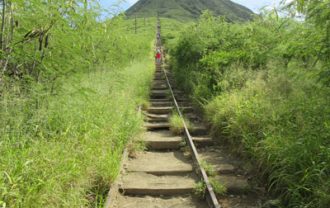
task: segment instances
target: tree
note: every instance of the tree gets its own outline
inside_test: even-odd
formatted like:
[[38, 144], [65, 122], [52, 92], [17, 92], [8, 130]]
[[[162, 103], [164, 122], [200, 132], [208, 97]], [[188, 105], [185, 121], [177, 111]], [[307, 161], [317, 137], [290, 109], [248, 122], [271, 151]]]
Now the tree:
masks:
[[306, 21], [310, 23], [314, 24], [320, 35], [320, 39], [316, 40], [320, 45], [320, 49], [318, 53], [318, 57], [324, 64], [324, 70], [321, 74], [322, 80], [324, 80], [327, 85], [330, 85], [330, 55], [329, 57], [330, 51], [330, 0], [295, 0], [291, 5], [296, 7], [298, 11], [306, 15]]

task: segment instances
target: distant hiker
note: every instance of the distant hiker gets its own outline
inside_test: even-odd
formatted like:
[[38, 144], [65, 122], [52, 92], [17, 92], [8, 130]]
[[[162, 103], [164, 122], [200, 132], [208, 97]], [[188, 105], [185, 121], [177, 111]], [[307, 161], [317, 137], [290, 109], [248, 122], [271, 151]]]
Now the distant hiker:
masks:
[[161, 62], [161, 51], [158, 49], [157, 49], [155, 57], [156, 59], [157, 64], [160, 64]]

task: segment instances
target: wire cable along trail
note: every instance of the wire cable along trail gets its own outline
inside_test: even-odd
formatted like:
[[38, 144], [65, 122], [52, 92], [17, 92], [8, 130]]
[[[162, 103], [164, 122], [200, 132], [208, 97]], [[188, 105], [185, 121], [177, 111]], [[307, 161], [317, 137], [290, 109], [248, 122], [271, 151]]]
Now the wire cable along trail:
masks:
[[[125, 152], [121, 173], [117, 182], [111, 188], [106, 206], [108, 208], [210, 208], [233, 207], [254, 207], [256, 200], [252, 202], [246, 202], [249, 185], [246, 178], [235, 161], [231, 160], [226, 153], [214, 145], [213, 139], [209, 136], [209, 132], [183, 92], [175, 89], [175, 83], [170, 72], [166, 68], [166, 59], [161, 41], [161, 27], [159, 19], [157, 25], [155, 57], [155, 72], [150, 94], [150, 105], [143, 110], [146, 131], [142, 139], [148, 149], [132, 154]], [[177, 126], [172, 123], [177, 120]]]

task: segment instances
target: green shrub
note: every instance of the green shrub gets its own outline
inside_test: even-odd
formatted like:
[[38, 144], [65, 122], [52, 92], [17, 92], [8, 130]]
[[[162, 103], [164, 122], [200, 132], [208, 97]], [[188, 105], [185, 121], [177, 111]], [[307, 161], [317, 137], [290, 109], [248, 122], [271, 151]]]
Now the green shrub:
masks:
[[227, 188], [224, 185], [214, 178], [210, 178], [210, 183], [215, 193], [219, 195], [223, 195], [227, 192]]
[[204, 169], [208, 176], [214, 176], [216, 175], [216, 171], [212, 165], [203, 160], [201, 162], [201, 167], [204, 168]]
[[202, 198], [204, 198], [206, 189], [206, 185], [203, 181], [200, 181], [195, 185], [194, 189], [194, 193]]

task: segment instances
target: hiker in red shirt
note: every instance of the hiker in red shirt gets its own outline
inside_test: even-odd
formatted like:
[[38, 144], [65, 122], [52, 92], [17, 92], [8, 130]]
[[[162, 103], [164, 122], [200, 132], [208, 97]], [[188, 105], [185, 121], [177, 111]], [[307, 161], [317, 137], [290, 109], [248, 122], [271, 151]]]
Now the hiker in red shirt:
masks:
[[160, 64], [161, 62], [161, 52], [158, 48], [155, 56], [157, 64]]

